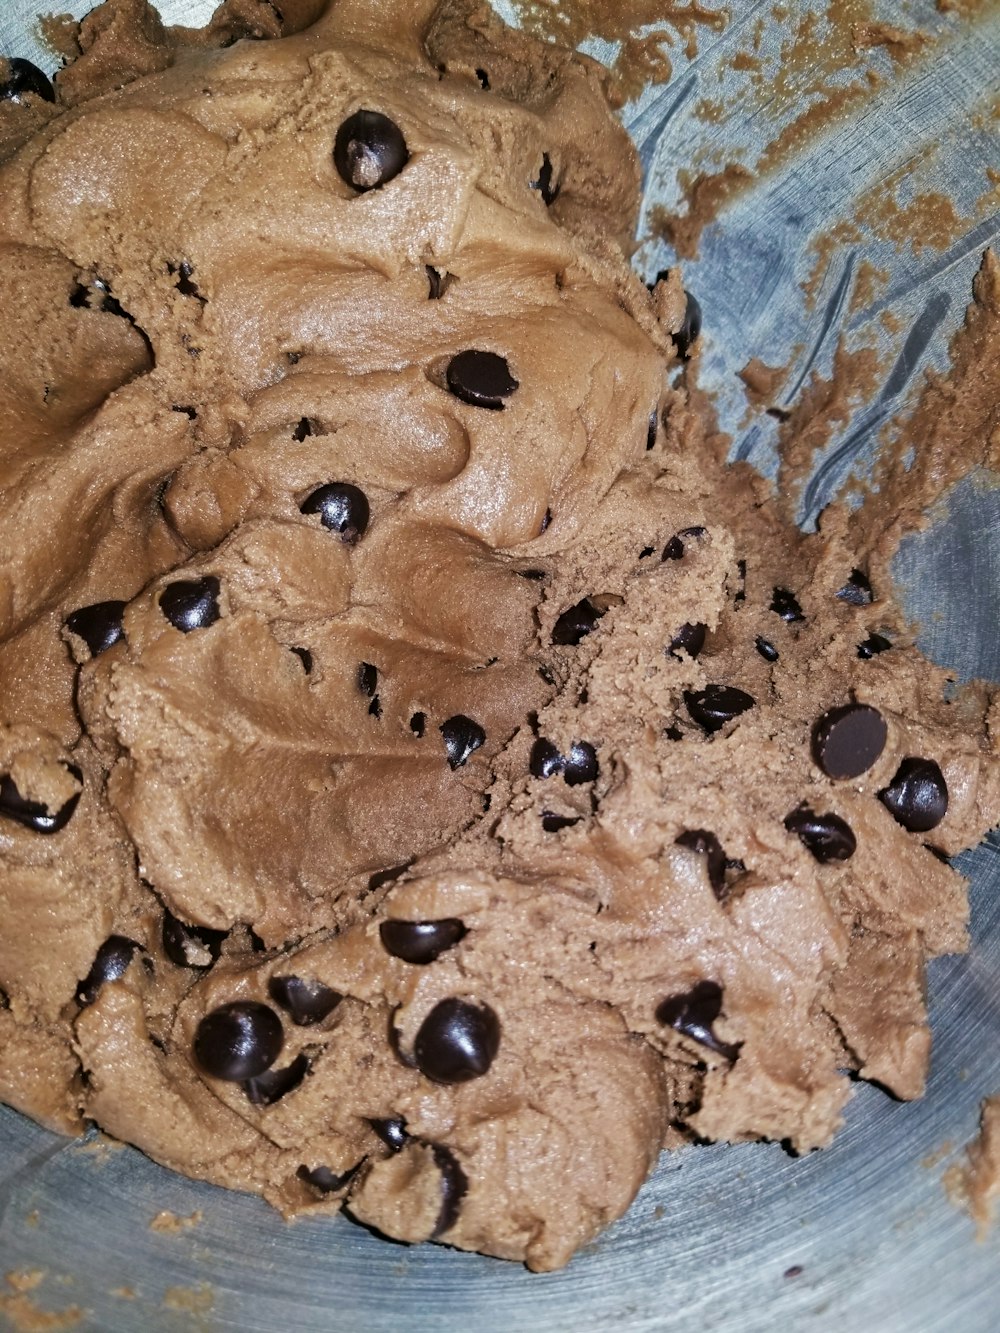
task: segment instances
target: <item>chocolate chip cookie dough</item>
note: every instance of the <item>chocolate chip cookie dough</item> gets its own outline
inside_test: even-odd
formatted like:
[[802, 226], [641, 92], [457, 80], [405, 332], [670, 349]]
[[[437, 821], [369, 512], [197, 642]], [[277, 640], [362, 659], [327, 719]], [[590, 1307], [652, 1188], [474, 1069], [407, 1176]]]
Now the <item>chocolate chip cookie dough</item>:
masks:
[[[204, 35], [165, 29], [141, 0], [111, 0], [83, 25], [80, 57], [48, 88], [10, 66], [0, 198], [2, 496], [0, 500], [0, 1097], [67, 1133], [89, 1120], [187, 1175], [262, 1194], [287, 1215], [338, 1210], [406, 1242], [435, 1239], [551, 1270], [625, 1210], [662, 1149], [691, 1139], [783, 1139], [802, 1152], [830, 1142], [856, 1072], [906, 1099], [921, 1094], [930, 1045], [922, 992], [925, 958], [965, 946], [965, 885], [947, 861], [1000, 819], [995, 705], [982, 689], [949, 696], [946, 674], [919, 657], [893, 605], [882, 529], [832, 508], [813, 538], [782, 524], [762, 481], [744, 468], [722, 469], [710, 419], [683, 371], [697, 347], [701, 313], [674, 271], [648, 290], [626, 263], [639, 198], [637, 157], [609, 108], [599, 66], [506, 29], [476, 0], [431, 4], [227, 5]], [[957, 360], [984, 411], [955, 414], [969, 457], [996, 402], [997, 269], [988, 258]]]

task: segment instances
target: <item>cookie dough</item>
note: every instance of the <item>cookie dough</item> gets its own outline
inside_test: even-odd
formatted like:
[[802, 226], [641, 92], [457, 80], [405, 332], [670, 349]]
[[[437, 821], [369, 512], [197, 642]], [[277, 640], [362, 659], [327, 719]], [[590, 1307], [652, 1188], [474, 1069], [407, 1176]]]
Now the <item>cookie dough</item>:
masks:
[[[687, 381], [701, 317], [675, 272], [648, 289], [626, 263], [638, 206], [639, 166], [593, 62], [508, 30], [477, 0], [390, 4], [227, 5], [204, 35], [165, 29], [143, 0], [112, 0], [87, 20], [53, 103], [29, 95], [4, 109], [13, 147], [0, 171], [2, 492], [0, 496], [0, 1098], [67, 1133], [89, 1119], [180, 1172], [265, 1196], [287, 1215], [340, 1210], [398, 1240], [438, 1240], [552, 1270], [625, 1210], [662, 1149], [695, 1138], [787, 1140], [799, 1153], [830, 1142], [856, 1073], [907, 1099], [921, 1094], [930, 1045], [922, 989], [926, 957], [965, 947], [965, 884], [947, 860], [1000, 820], [995, 704], [978, 688], [953, 696], [945, 673], [921, 659], [892, 603], [884, 532], [832, 508], [813, 538], [781, 522], [763, 482], [743, 466], [724, 470], [709, 411]], [[972, 398], [995, 405], [997, 269], [989, 258], [959, 360]], [[952, 456], [974, 447], [983, 417], [967, 412]]]

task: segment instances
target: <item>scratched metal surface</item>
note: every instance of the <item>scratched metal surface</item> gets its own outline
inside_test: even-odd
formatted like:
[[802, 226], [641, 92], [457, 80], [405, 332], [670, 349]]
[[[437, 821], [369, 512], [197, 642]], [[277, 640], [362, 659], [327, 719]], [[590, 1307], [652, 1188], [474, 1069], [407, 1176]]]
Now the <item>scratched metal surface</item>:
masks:
[[[970, 1221], [947, 1204], [939, 1178], [975, 1128], [979, 1099], [1000, 1086], [1000, 838], [995, 836], [958, 862], [972, 882], [972, 952], [933, 964], [928, 978], [936, 1047], [927, 1098], [917, 1105], [895, 1105], [876, 1090], [859, 1086], [840, 1138], [829, 1151], [794, 1161], [775, 1145], [700, 1148], [665, 1158], [627, 1217], [559, 1274], [540, 1276], [478, 1256], [384, 1244], [343, 1219], [286, 1225], [261, 1202], [174, 1177], [131, 1150], [95, 1151], [95, 1143], [61, 1140], [0, 1108], [0, 1271], [41, 1268], [46, 1274], [31, 1298], [48, 1311], [78, 1306], [85, 1330], [349, 1330], [353, 1333], [530, 1329], [750, 1333], [777, 1328], [812, 1333], [874, 1328], [891, 1333], [995, 1333], [1000, 1305], [1000, 1237], [977, 1246]], [[684, 269], [705, 310], [705, 373], [738, 454], [773, 472], [775, 425], [768, 417], [743, 425], [744, 401], [735, 373], [753, 354], [774, 365], [795, 357], [782, 405], [790, 404], [812, 370], [828, 372], [835, 342], [878, 346], [888, 367], [879, 392], [826, 447], [802, 507], [806, 522], [875, 448], [879, 429], [902, 404], [925, 365], [944, 366], [947, 340], [960, 322], [980, 253], [999, 228], [996, 216], [976, 215], [985, 162], [998, 159], [997, 142], [975, 125], [975, 113], [997, 81], [1000, 18], [968, 28], [939, 16], [930, 0], [902, 4], [906, 23], [946, 33], [933, 59], [903, 71], [872, 102], [737, 200], [703, 237], [701, 258]], [[1000, 676], [1000, 636], [996, 632], [1000, 571], [1000, 487], [980, 474], [957, 487], [931, 529], [905, 544], [896, 568], [927, 651], [962, 675]], [[719, 72], [769, 6], [737, 2], [726, 34], [704, 36], [696, 61], [678, 60], [671, 85], [649, 91], [625, 113], [647, 168], [647, 202], [676, 200], [676, 168], [698, 158], [749, 161], [764, 144], [760, 115], [743, 100], [716, 123], [693, 116], [699, 96], [719, 97]], [[914, 253], [873, 237], [840, 248], [822, 271], [814, 308], [806, 309], [800, 285], [813, 269], [809, 243], [865, 189], [909, 162], [950, 195], [967, 225], [947, 248]], [[1, 0], [0, 49], [51, 64], [30, 37], [33, 15], [53, 5]], [[852, 309], [851, 287], [864, 258], [889, 272], [887, 285], [868, 309]], [[148, 1230], [152, 1217], [162, 1208], [183, 1216], [201, 1210], [199, 1225], [173, 1236]], [[163, 4], [172, 21], [200, 22], [212, 6], [203, 0]], [[662, 243], [646, 243], [636, 261], [649, 276], [672, 258]], [[782, 32], [771, 17], [761, 53], [776, 52]], [[880, 320], [886, 308], [899, 320], [894, 334]], [[79, 15], [89, 6], [59, 4]]]

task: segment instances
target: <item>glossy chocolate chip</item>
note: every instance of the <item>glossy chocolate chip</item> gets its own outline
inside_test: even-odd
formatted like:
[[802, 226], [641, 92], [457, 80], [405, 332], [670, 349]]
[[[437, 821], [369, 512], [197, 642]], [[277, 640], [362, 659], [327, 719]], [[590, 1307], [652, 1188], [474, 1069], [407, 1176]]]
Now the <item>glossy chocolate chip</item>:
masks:
[[486, 738], [485, 730], [474, 720], [462, 714], [458, 714], [448, 719], [438, 727], [444, 739], [446, 755], [449, 766], [453, 771], [464, 765], [471, 755], [485, 744]]
[[9, 57], [7, 61], [7, 76], [0, 85], [0, 100], [11, 100], [21, 103], [27, 94], [33, 94], [41, 99], [51, 103], [55, 101], [55, 92], [51, 82], [41, 69], [28, 60], [18, 57]]
[[857, 646], [857, 656], [863, 660], [869, 660], [875, 656], [890, 649], [892, 645], [891, 641], [877, 633], [873, 632]]
[[313, 667], [313, 656], [309, 649], [297, 646], [291, 646], [290, 651], [298, 657], [302, 664], [304, 670], [307, 675], [312, 673]]
[[180, 920], [165, 910], [162, 929], [162, 944], [168, 959], [177, 966], [192, 968], [208, 967], [220, 957], [222, 944], [228, 936], [226, 931], [194, 926]]
[[531, 188], [539, 192], [546, 206], [550, 206], [558, 196], [560, 189], [559, 183], [553, 180], [554, 173], [552, 163], [548, 154], [544, 152], [538, 177], [531, 184]]
[[300, 505], [300, 512], [307, 515], [318, 514], [324, 527], [338, 535], [346, 544], [354, 544], [362, 537], [368, 528], [370, 517], [369, 503], [363, 491], [350, 483], [338, 482], [323, 485], [312, 492]]
[[195, 1060], [204, 1071], [215, 1078], [237, 1082], [258, 1077], [274, 1064], [282, 1049], [284, 1038], [280, 1017], [269, 1006], [253, 1001], [237, 1001], [220, 1006], [203, 1017], [198, 1026], [193, 1045]]
[[270, 978], [268, 989], [271, 999], [287, 1012], [296, 1026], [308, 1026], [321, 1022], [337, 1007], [343, 997], [339, 992], [314, 979], [307, 979], [292, 975], [275, 975]]
[[933, 760], [920, 757], [908, 757], [903, 759], [889, 785], [878, 793], [879, 798], [901, 826], [912, 832], [926, 832], [936, 827], [944, 818], [948, 810], [949, 796], [946, 781], [939, 765]]
[[370, 1119], [369, 1121], [372, 1129], [379, 1138], [394, 1154], [402, 1150], [410, 1139], [410, 1135], [406, 1132], [406, 1122], [403, 1118]]
[[432, 1152], [435, 1164], [440, 1172], [442, 1197], [441, 1208], [431, 1238], [436, 1239], [455, 1225], [458, 1219], [461, 1201], [468, 1189], [468, 1179], [454, 1154], [447, 1148], [442, 1145], [432, 1143], [428, 1145]]
[[110, 648], [124, 637], [122, 620], [126, 602], [119, 600], [109, 600], [81, 608], [69, 615], [65, 623], [68, 630], [83, 640], [93, 658]]
[[446, 373], [446, 380], [449, 391], [462, 401], [474, 406], [491, 410], [500, 410], [504, 408], [505, 400], [517, 390], [519, 383], [512, 375], [506, 358], [494, 352], [475, 349], [469, 349], [456, 355], [449, 363]]
[[438, 1003], [425, 1018], [418, 1031], [414, 1046], [415, 1063], [420, 1072], [433, 1081], [444, 1084], [458, 1084], [486, 1075], [499, 1049], [501, 1032], [499, 1018], [490, 1006], [450, 997]]
[[[22, 797], [12, 778], [4, 774], [0, 779], [0, 817], [8, 818], [37, 833], [44, 835], [56, 834], [66, 827], [79, 802], [82, 791], [73, 794], [55, 813], [51, 813], [46, 805]], [[83, 773], [76, 765], [66, 764], [67, 771], [82, 785]]]
[[738, 716], [754, 707], [756, 702], [752, 696], [737, 687], [717, 684], [711, 684], [699, 691], [684, 691], [684, 698], [690, 717], [709, 734], [714, 733]]
[[873, 590], [867, 577], [860, 569], [854, 569], [851, 574], [846, 584], [839, 589], [836, 594], [837, 598], [855, 606], [862, 606], [871, 604], [874, 600]]
[[725, 883], [726, 857], [724, 851], [715, 834], [706, 830], [685, 830], [675, 840], [676, 844], [705, 857], [707, 875], [712, 889], [717, 899], [722, 900], [725, 895]]
[[358, 670], [357, 679], [358, 687], [362, 693], [371, 699], [376, 694], [378, 683], [378, 669], [370, 663], [362, 663]]
[[775, 587], [770, 605], [770, 610], [781, 617], [784, 621], [791, 623], [803, 621], [805, 617], [797, 599], [791, 591], [782, 587]]
[[330, 1194], [340, 1191], [351, 1181], [361, 1165], [360, 1161], [345, 1172], [339, 1174], [322, 1165], [310, 1168], [303, 1164], [297, 1169], [297, 1177], [323, 1194]]
[[377, 111], [362, 109], [350, 116], [340, 125], [335, 139], [333, 156], [336, 169], [344, 182], [360, 193], [381, 187], [396, 177], [409, 161], [409, 153], [404, 136], [398, 125], [387, 116]]
[[680, 329], [673, 336], [674, 341], [678, 356], [682, 359], [688, 359], [693, 346], [700, 335], [703, 320], [701, 305], [690, 292], [685, 292], [686, 304], [684, 319]]
[[575, 825], [582, 821], [580, 816], [574, 817], [562, 816], [545, 810], [541, 817], [542, 830], [548, 833], [553, 833]]
[[563, 766], [563, 757], [558, 749], [551, 741], [540, 737], [534, 742], [529, 759], [529, 770], [533, 776], [543, 779], [548, 779], [561, 773]]
[[785, 828], [797, 835], [818, 862], [825, 864], [836, 861], [847, 861], [856, 851], [856, 838], [850, 826], [844, 819], [832, 812], [817, 814], [804, 803], [788, 815], [784, 821]]
[[567, 755], [563, 755], [551, 741], [540, 737], [534, 742], [529, 760], [529, 769], [533, 776], [546, 779], [562, 774], [567, 785], [573, 786], [595, 781], [599, 774], [599, 765], [595, 747], [586, 742], [573, 742]]
[[772, 663], [779, 659], [779, 652], [770, 642], [761, 636], [757, 636], [755, 642], [756, 650], [767, 662]]
[[80, 1005], [85, 1007], [95, 1002], [103, 985], [120, 979], [124, 976], [135, 953], [141, 946], [136, 942], [124, 936], [112, 935], [100, 946], [87, 976], [77, 987], [76, 998]]
[[220, 591], [220, 580], [215, 576], [209, 575], [197, 580], [180, 580], [167, 585], [160, 594], [159, 603], [162, 612], [173, 627], [184, 633], [206, 628], [215, 623], [220, 617], [218, 598]]
[[816, 763], [827, 776], [836, 779], [847, 779], [856, 777], [867, 771], [881, 755], [887, 739], [887, 726], [880, 712], [872, 706], [852, 703], [828, 711], [819, 718], [813, 730], [812, 751]]
[[552, 644], [576, 647], [587, 634], [593, 631], [599, 621], [605, 613], [594, 605], [589, 598], [584, 598], [560, 614], [554, 625], [552, 636]]
[[739, 1044], [726, 1043], [715, 1036], [712, 1026], [721, 1013], [723, 992], [718, 983], [710, 980], [704, 980], [697, 983], [690, 991], [670, 996], [661, 1002], [655, 1013], [658, 1021], [680, 1032], [721, 1055], [730, 1061], [735, 1060], [739, 1050]]
[[706, 533], [706, 529], [702, 526], [693, 526], [681, 530], [672, 536], [665, 546], [661, 557], [662, 561], [682, 559], [685, 553], [686, 544], [701, 539]]
[[259, 1075], [245, 1080], [243, 1086], [248, 1099], [255, 1105], [271, 1105], [302, 1084], [310, 1068], [310, 1061], [304, 1053], [300, 1053], [288, 1066], [280, 1069], [271, 1068]]
[[704, 646], [707, 632], [707, 625], [700, 623], [689, 623], [685, 622], [674, 636], [667, 650], [670, 656], [680, 659], [681, 651], [687, 653], [689, 657], [696, 659]]
[[390, 955], [414, 965], [425, 965], [434, 962], [441, 954], [454, 946], [466, 936], [467, 930], [463, 922], [455, 918], [444, 918], [436, 920], [418, 921], [387, 919], [380, 923], [380, 935], [383, 946]]

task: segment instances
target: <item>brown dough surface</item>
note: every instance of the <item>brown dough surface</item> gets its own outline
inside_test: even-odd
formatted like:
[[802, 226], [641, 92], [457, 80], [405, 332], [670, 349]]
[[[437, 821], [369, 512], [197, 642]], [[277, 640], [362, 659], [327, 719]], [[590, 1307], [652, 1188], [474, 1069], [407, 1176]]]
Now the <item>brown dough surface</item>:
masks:
[[[165, 30], [142, 0], [110, 0], [81, 29], [81, 58], [59, 78], [60, 103], [0, 168], [0, 274], [8, 329], [0, 351], [0, 989], [0, 1098], [70, 1133], [87, 1117], [178, 1171], [263, 1195], [287, 1214], [340, 1209], [400, 1240], [434, 1239], [553, 1269], [625, 1210], [662, 1149], [690, 1138], [787, 1140], [800, 1152], [830, 1142], [856, 1071], [906, 1099], [921, 1094], [930, 1045], [922, 991], [926, 957], [965, 947], [966, 886], [944, 858], [976, 842], [1000, 817], [995, 707], [981, 688], [945, 701], [946, 673], [920, 658], [891, 604], [885, 526], [831, 508], [816, 538], [787, 527], [758, 477], [718, 466], [719, 442], [673, 351], [685, 304], [676, 274], [650, 294], [625, 260], [638, 209], [638, 165], [594, 63], [506, 30], [477, 0], [356, 0], [288, 5], [285, 33], [267, 4], [227, 5], [204, 35]], [[280, 1011], [288, 1089], [270, 1101], [199, 1067], [192, 1044], [205, 1014], [238, 1000]], [[971, 410], [954, 414], [951, 467], [997, 432], [997, 265], [987, 256], [954, 373]], [[486, 1072], [454, 1084], [427, 1077], [417, 1035], [432, 1009], [454, 998], [495, 1013], [500, 1044]], [[337, 127], [359, 107], [379, 109], [403, 129], [410, 160], [384, 187], [356, 195], [333, 167]], [[810, 737], [821, 713], [852, 701], [873, 705], [887, 721], [885, 750], [859, 778], [834, 781], [814, 761]], [[907, 756], [937, 762], [948, 786], [948, 813], [930, 833], [907, 832], [878, 798]], [[501, 410], [483, 410], [447, 392], [446, 366], [467, 348], [498, 352], [519, 384]], [[364, 491], [371, 522], [352, 545], [299, 508], [315, 488], [335, 481]], [[803, 804], [848, 822], [857, 844], [851, 859], [820, 862], [783, 821]], [[381, 924], [459, 920], [462, 936], [428, 965], [389, 955]], [[296, 976], [342, 997], [320, 1022], [301, 1026], [273, 999], [272, 980]], [[215, 622], [183, 633], [163, 613], [179, 583], [216, 579]], [[737, 685], [754, 705], [711, 735], [694, 720], [685, 693]], [[80, 607], [125, 602], [118, 641], [97, 654], [65, 622]], [[557, 620], [586, 598], [595, 625], [578, 643], [558, 643]], [[110, 936], [138, 946], [101, 978], [80, 986]], [[715, 835], [726, 863], [710, 878], [706, 855], [677, 841], [694, 831]], [[560, 767], [584, 743], [597, 768], [571, 784]], [[837, 597], [856, 569], [871, 579], [873, 601]], [[772, 610], [776, 588], [794, 595], [800, 619]], [[893, 646], [867, 659], [856, 648], [874, 632]], [[40, 832], [39, 820], [69, 810], [63, 828]], [[557, 194], [533, 189], [548, 161]], [[538, 776], [545, 741], [557, 771]], [[167, 952], [164, 927], [188, 938]]]

